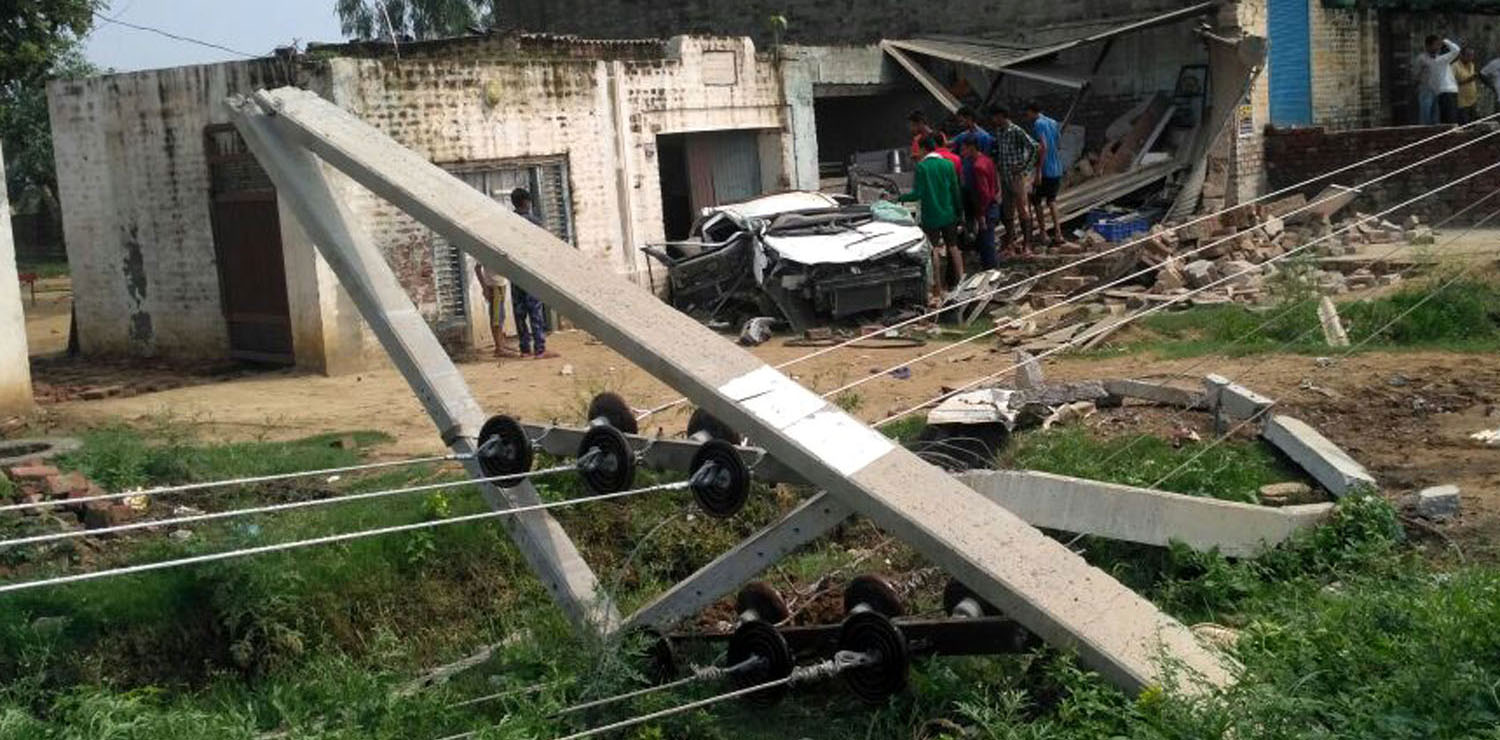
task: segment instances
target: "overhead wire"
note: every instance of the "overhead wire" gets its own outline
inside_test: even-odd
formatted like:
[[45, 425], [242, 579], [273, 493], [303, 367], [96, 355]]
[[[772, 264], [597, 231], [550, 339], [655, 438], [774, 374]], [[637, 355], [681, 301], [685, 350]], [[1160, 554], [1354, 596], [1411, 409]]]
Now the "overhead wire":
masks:
[[0, 584], [0, 594], [185, 566], [344, 542], [373, 537], [487, 520], [622, 498], [650, 493], [686, 489], [690, 484], [689, 480], [624, 491], [447, 518], [330, 535], [307, 539], [141, 564], [15, 583]]
[[[962, 301], [932, 310], [874, 331], [861, 333], [851, 338], [800, 356], [774, 366], [779, 370], [840, 350], [862, 341], [888, 333], [1016, 288], [1052, 275], [1071, 270], [1082, 264], [1111, 255], [1153, 239], [1157, 235], [1151, 234], [1081, 258], [1003, 286], [982, 292]], [[1339, 167], [1236, 205], [1224, 208], [1166, 228], [1166, 232], [1175, 232], [1239, 209], [1298, 191], [1308, 186], [1385, 158], [1423, 145], [1500, 117], [1500, 111], [1489, 115]], [[637, 414], [637, 419], [643, 419], [687, 402], [687, 398], [679, 398], [660, 405], [646, 409]], [[1492, 132], [1459, 147], [1470, 145], [1497, 132]], [[1331, 196], [1318, 203], [1340, 196]]]
[[93, 13], [96, 18], [105, 22], [131, 29], [156, 34], [171, 39], [226, 52], [250, 59], [261, 58], [265, 55], [253, 54], [232, 48], [216, 43], [190, 37], [153, 27], [141, 25], [125, 21], [106, 15], [96, 9]]
[[[884, 376], [923, 361], [996, 334], [1011, 326], [1064, 306], [1071, 305], [1137, 278], [1161, 270], [1161, 265], [1143, 268], [1065, 299], [1058, 303], [1032, 312], [993, 327], [853, 381], [822, 394], [826, 398], [877, 380]], [[1490, 137], [1500, 135], [1500, 128], [1460, 145], [1443, 151], [1361, 183], [1358, 187], [1367, 187], [1454, 153]], [[1178, 254], [1173, 255], [1173, 259], [1182, 259], [1235, 240], [1240, 236], [1237, 232]], [[1340, 196], [1330, 196], [1322, 200], [1312, 202], [1291, 211], [1287, 215], [1298, 214]]]
[[[1468, 266], [1445, 281], [1382, 325], [1342, 352], [1340, 359], [1346, 359], [1381, 334], [1469, 274], [1478, 266], [1477, 263]], [[1153, 489], [1176, 476], [1192, 464], [1226, 441], [1241, 429], [1263, 418], [1275, 408], [1276, 402], [1260, 409], [1225, 432], [1188, 459], [1152, 484]], [[1500, 214], [1500, 209], [1486, 216], [1486, 220]], [[1218, 470], [1223, 470], [1222, 464]]]
[[0, 512], [81, 505], [93, 502], [118, 500], [197, 491], [231, 486], [250, 485], [332, 475], [443, 462], [462, 461], [474, 457], [468, 454], [450, 454], [446, 455], [368, 463], [306, 471], [255, 476], [152, 488], [148, 489], [76, 497], [72, 498], [0, 506]]
[[[1039, 360], [1070, 348], [1093, 337], [1104, 330], [1115, 330], [1140, 319], [1160, 312], [1224, 283], [1263, 269], [1264, 265], [1282, 261], [1359, 225], [1380, 218], [1499, 167], [1500, 162], [1495, 162], [1473, 172], [1426, 191], [1397, 205], [1321, 236], [1270, 259], [1251, 270], [1244, 270], [1218, 279], [1206, 285], [1132, 314], [1117, 322], [1105, 327], [1092, 329], [1062, 343], [1058, 347], [1045, 351], [1028, 361]], [[1011, 371], [1026, 363], [1016, 363], [996, 372], [988, 374], [919, 404], [890, 415], [871, 425], [879, 427], [911, 414], [933, 403], [939, 402]]]
[[[1306, 303], [1318, 300], [1320, 296], [1305, 298], [1292, 302], [1273, 315], [1231, 341], [1219, 354], [1233, 349], [1292, 313]], [[1321, 324], [1316, 324], [1298, 335], [1278, 344], [1276, 348], [1256, 362], [1229, 378], [1230, 382], [1240, 382], [1271, 361], [1277, 352], [1282, 351], [1321, 330]], [[1487, 194], [1434, 224], [1433, 229], [1441, 228], [1500, 194], [1500, 188], [1496, 188]], [[1490, 213], [1445, 241], [1444, 246], [1453, 244], [1484, 225], [1500, 214], [1499, 210]], [[1099, 466], [1106, 466], [1152, 435], [1143, 433], [1112, 453], [1101, 462]], [[1190, 375], [1214, 357], [1207, 356], [1176, 372], [1180, 375]], [[1178, 424], [1194, 406], [1188, 405], [1180, 409], [1168, 420], [1169, 424]], [[1406, 246], [1396, 245], [1372, 261], [1379, 263], [1389, 258]], [[1400, 279], [1420, 267], [1420, 263], [1414, 263], [1395, 274]]]
[[355, 502], [466, 486], [519, 480], [572, 471], [576, 469], [572, 464], [523, 473], [449, 481], [317, 499], [312, 499], [224, 511], [185, 515], [164, 519], [148, 520], [92, 529], [69, 530], [0, 541], [0, 548], [37, 544], [68, 539], [99, 536], [148, 529], [179, 526], [187, 524], [248, 516], [278, 513], [295, 510]]

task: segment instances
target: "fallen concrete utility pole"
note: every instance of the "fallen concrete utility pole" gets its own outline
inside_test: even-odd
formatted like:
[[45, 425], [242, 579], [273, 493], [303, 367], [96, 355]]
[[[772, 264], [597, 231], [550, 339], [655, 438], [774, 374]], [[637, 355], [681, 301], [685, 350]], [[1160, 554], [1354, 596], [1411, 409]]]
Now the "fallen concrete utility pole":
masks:
[[1230, 670], [1180, 623], [1057, 542], [739, 348], [505, 208], [353, 116], [307, 91], [284, 88], [255, 95], [263, 114], [240, 110], [240, 128], [253, 129], [252, 121], [264, 121], [269, 149], [284, 152], [305, 148], [475, 257], [484, 267], [509, 278], [716, 417], [753, 437], [769, 454], [801, 473], [808, 481], [910, 545], [1041, 638], [1077, 653], [1081, 660], [1127, 692], [1173, 683], [1191, 691], [1232, 682]]

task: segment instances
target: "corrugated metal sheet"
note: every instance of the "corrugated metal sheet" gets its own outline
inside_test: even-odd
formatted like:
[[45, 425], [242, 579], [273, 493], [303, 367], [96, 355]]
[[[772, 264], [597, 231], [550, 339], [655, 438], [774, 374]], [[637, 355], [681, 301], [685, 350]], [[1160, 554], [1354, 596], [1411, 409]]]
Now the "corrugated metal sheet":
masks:
[[1268, 0], [1267, 22], [1269, 41], [1269, 72], [1270, 112], [1272, 124], [1280, 126], [1303, 126], [1312, 124], [1310, 25], [1309, 0]]
[[[940, 36], [883, 41], [882, 46], [992, 70], [1013, 70], [1028, 63], [1043, 59], [1064, 50], [1087, 44], [1100, 42], [1117, 36], [1179, 21], [1206, 13], [1219, 5], [1218, 0], [1197, 3], [1181, 9], [1157, 15], [1114, 22], [1102, 21], [1103, 30], [1051, 43], [1040, 44], [978, 37]], [[1080, 87], [1083, 81], [1058, 75], [1047, 75], [1057, 77], [1053, 82], [1067, 86]]]

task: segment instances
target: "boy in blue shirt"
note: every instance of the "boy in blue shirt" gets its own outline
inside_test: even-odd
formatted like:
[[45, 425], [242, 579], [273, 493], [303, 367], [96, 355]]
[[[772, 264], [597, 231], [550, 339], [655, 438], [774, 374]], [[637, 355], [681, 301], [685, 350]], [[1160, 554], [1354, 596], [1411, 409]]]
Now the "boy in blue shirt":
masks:
[[1054, 245], [1065, 242], [1058, 216], [1056, 201], [1065, 170], [1060, 149], [1060, 127], [1058, 122], [1042, 113], [1039, 102], [1030, 102], [1026, 108], [1026, 118], [1031, 127], [1033, 138], [1038, 142], [1037, 183], [1032, 193], [1033, 210], [1039, 229], [1045, 238], [1047, 215], [1050, 211], [1052, 221]]

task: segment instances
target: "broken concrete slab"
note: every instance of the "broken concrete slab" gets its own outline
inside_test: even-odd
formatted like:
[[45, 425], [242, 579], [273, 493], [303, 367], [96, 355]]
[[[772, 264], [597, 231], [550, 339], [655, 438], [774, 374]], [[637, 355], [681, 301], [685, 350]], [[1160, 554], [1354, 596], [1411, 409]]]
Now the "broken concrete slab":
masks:
[[1334, 507], [1329, 503], [1277, 508], [1192, 496], [1031, 471], [987, 470], [966, 472], [957, 476], [960, 481], [1036, 526], [1078, 534], [1087, 534], [1150, 545], [1166, 546], [1175, 541], [1201, 551], [1216, 550], [1229, 557], [1254, 557], [1298, 532], [1325, 521]]
[[1262, 428], [1262, 437], [1289, 457], [1337, 498], [1359, 488], [1375, 488], [1376, 481], [1366, 468], [1305, 422], [1290, 416], [1273, 415]]
[[1329, 296], [1320, 297], [1318, 308], [1318, 315], [1327, 345], [1334, 347], [1350, 347], [1350, 341], [1343, 326], [1336, 307]]
[[1460, 489], [1455, 485], [1443, 485], [1424, 489], [1418, 493], [1416, 499], [1416, 513], [1425, 518], [1436, 521], [1442, 521], [1458, 516], [1460, 512]]
[[1111, 396], [1149, 401], [1154, 403], [1186, 409], [1202, 410], [1207, 408], [1206, 395], [1190, 389], [1180, 388], [1164, 384], [1128, 379], [1112, 379], [1104, 381], [1104, 387]]
[[1211, 374], [1204, 378], [1208, 408], [1219, 418], [1240, 421], [1264, 415], [1276, 402], [1266, 397], [1216, 374]]

